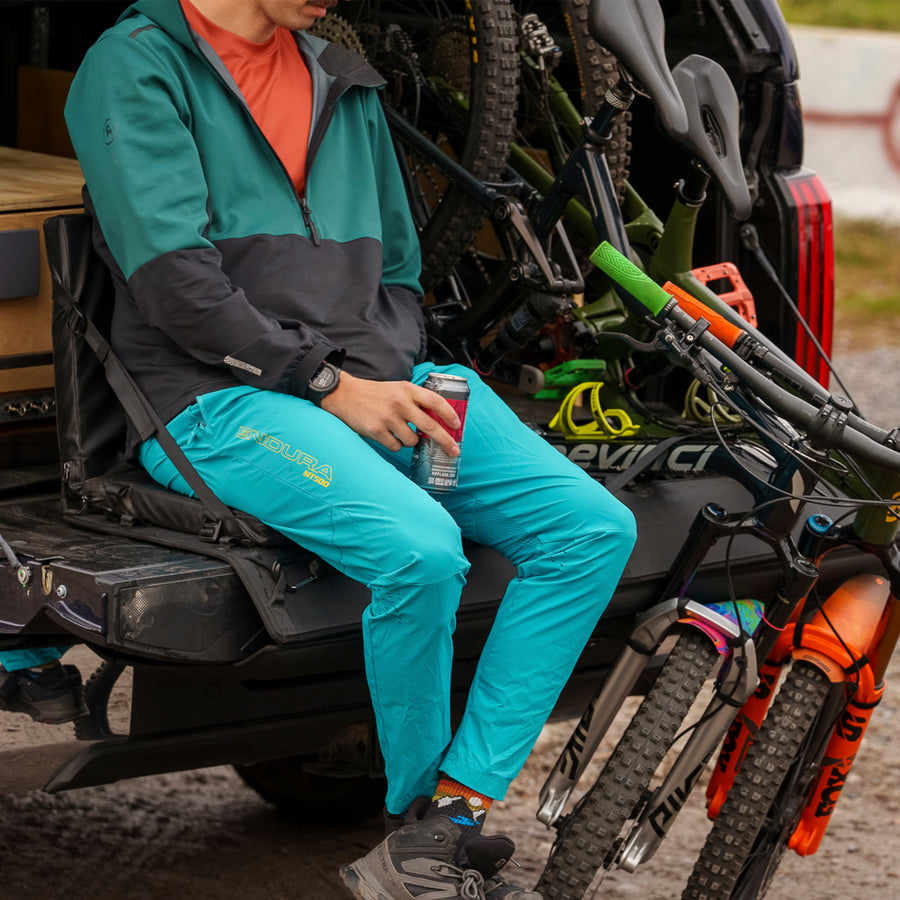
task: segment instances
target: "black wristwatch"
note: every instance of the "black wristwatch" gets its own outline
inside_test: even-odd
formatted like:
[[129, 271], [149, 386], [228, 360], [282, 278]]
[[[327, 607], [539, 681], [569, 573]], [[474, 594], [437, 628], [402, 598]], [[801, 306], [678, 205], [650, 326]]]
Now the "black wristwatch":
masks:
[[324, 360], [309, 381], [305, 397], [320, 407], [324, 397], [336, 389], [339, 384], [341, 369], [331, 363]]

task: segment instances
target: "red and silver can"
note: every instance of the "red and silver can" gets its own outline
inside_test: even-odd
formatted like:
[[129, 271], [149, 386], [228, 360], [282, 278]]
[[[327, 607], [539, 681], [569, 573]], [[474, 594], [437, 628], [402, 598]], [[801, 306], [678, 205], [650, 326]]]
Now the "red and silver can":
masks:
[[[432, 492], [440, 492], [452, 490], [457, 487], [461, 455], [452, 458], [427, 435], [420, 431], [418, 442], [413, 450], [410, 476], [414, 483]], [[458, 445], [462, 445], [469, 392], [468, 383], [464, 377], [442, 373], [432, 372], [427, 377], [424, 387], [435, 392], [446, 400], [452, 406], [460, 420], [458, 429], [449, 429], [443, 422], [438, 426], [449, 432]]]

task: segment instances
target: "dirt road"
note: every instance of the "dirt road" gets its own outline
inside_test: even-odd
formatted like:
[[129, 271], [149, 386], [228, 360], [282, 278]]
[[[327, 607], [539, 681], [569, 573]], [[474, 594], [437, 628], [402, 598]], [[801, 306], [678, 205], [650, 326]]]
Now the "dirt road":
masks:
[[[300, 826], [282, 818], [245, 786], [229, 768], [220, 768], [139, 779], [52, 796], [38, 792], [0, 797], [0, 897], [4, 900], [93, 900], [99, 896], [125, 900], [287, 900], [328, 900], [346, 897], [335, 873], [340, 863], [364, 852], [379, 839], [380, 821], [346, 829]], [[805, 859], [788, 854], [769, 900], [844, 900], [855, 895], [870, 900], [890, 900], [900, 894], [900, 762], [900, 709], [896, 694], [883, 700], [818, 855]], [[560, 724], [546, 728], [526, 767], [504, 801], [491, 813], [490, 828], [513, 835], [524, 869], [516, 873], [523, 883], [532, 883], [549, 846], [548, 832], [533, 817], [533, 800], [567, 730]], [[657, 857], [633, 875], [614, 872], [601, 887], [597, 897], [666, 900], [678, 897], [707, 827], [697, 791]], [[22, 735], [14, 716], [2, 717], [4, 740]]]
[[[381, 837], [379, 821], [345, 829], [300, 826], [278, 816], [226, 767], [147, 778], [52, 796], [38, 792], [0, 796], [0, 900], [91, 900], [103, 896], [119, 900], [289, 900], [329, 900], [346, 896], [336, 877], [337, 865], [366, 851]], [[844, 900], [848, 897], [885, 900], [900, 894], [900, 691], [888, 686], [819, 853], [804, 860], [789, 853], [768, 900]], [[548, 726], [506, 801], [494, 807], [488, 827], [514, 836], [524, 868], [519, 874], [521, 883], [532, 883], [549, 846], [548, 832], [534, 818], [534, 797], [564, 738], [566, 726]], [[633, 875], [614, 872], [600, 888], [597, 897], [666, 900], [678, 897], [707, 826], [697, 790], [657, 857]], [[898, 360], [854, 360], [844, 368], [863, 410], [878, 409], [888, 425], [900, 421], [897, 394], [885, 398], [876, 374], [895, 369]], [[0, 745], [25, 748], [38, 735], [46, 742], [47, 730], [24, 717], [0, 713]]]

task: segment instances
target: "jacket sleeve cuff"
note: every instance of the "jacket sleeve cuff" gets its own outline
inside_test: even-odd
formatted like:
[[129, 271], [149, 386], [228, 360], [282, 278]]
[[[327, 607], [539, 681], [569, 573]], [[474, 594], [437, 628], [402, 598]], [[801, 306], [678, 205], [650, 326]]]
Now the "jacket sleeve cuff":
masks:
[[305, 355], [291, 376], [288, 385], [288, 393], [306, 399], [309, 381], [323, 362], [327, 361], [338, 367], [342, 367], [347, 351], [334, 348], [326, 344], [317, 346]]

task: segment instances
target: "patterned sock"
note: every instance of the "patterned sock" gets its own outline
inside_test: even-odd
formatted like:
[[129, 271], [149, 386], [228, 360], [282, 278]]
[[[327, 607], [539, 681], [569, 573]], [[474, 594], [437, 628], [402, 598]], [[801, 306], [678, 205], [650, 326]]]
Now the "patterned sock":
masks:
[[472, 834], [476, 834], [480, 831], [487, 813], [492, 804], [493, 799], [475, 791], [441, 773], [440, 779], [425, 818], [440, 816], [448, 817], [456, 823], [472, 830]]

